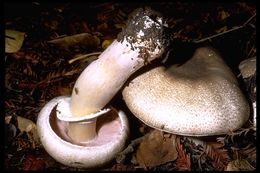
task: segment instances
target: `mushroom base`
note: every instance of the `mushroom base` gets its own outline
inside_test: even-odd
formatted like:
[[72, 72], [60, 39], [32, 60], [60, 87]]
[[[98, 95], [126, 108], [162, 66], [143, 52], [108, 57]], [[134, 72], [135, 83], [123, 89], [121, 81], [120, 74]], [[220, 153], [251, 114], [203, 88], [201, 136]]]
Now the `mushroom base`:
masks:
[[106, 115], [101, 116], [97, 120], [97, 136], [93, 139], [87, 142], [77, 144], [73, 143], [68, 135], [68, 122], [62, 121], [57, 118], [56, 113], [56, 107], [59, 101], [69, 97], [62, 96], [53, 99], [45, 105], [39, 114], [37, 122], [37, 127], [40, 138], [43, 145], [45, 149], [54, 159], [63, 164], [74, 167], [83, 168], [93, 168], [102, 166], [114, 159], [115, 155], [123, 149], [127, 138], [129, 133], [129, 127], [127, 119], [125, 115], [122, 111], [117, 111], [113, 109]]

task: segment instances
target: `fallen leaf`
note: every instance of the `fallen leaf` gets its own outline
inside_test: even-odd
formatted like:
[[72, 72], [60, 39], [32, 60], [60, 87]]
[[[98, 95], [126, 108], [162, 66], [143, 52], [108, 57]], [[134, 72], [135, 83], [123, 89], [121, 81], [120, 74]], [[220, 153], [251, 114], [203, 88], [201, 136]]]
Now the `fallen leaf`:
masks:
[[9, 29], [5, 30], [5, 52], [8, 53], [14, 53], [19, 51], [22, 46], [25, 36], [25, 33], [23, 32], [18, 31], [14, 30], [7, 30]]
[[77, 55], [68, 61], [69, 65], [70, 64], [78, 60], [84, 59], [87, 63], [88, 64], [89, 64], [93, 61], [99, 58], [97, 57], [103, 52], [95, 52], [87, 54], [81, 55], [83, 54]]
[[227, 26], [224, 26], [220, 28], [215, 31], [216, 33], [220, 33], [224, 32], [228, 30]]
[[59, 87], [58, 89], [59, 95], [70, 95], [72, 91], [71, 92], [71, 88], [65, 87]]
[[247, 160], [243, 159], [236, 159], [238, 160], [234, 160], [230, 162], [229, 162], [225, 170], [228, 171], [254, 171], [255, 169]]
[[140, 166], [145, 168], [149, 167], [153, 167], [172, 161], [176, 160], [178, 155], [175, 144], [176, 135], [165, 136], [164, 134], [166, 133], [156, 130], [154, 130], [149, 136], [142, 141], [137, 150], [136, 154], [136, 158], [137, 164], [138, 162]]
[[218, 20], [222, 21], [223, 20], [224, 20], [230, 16], [228, 12], [223, 10], [222, 10], [218, 12], [218, 17], [217, 15]]
[[251, 58], [250, 58], [242, 61], [239, 65], [239, 69], [241, 73], [243, 78], [248, 78], [252, 76], [256, 73], [256, 56]]
[[12, 116], [5, 116], [5, 124], [9, 124], [12, 118]]
[[12, 121], [12, 116], [5, 116], [5, 144], [8, 145], [12, 143], [18, 132], [17, 128], [17, 124], [16, 123]]
[[20, 116], [17, 116], [18, 125], [18, 129], [19, 128], [21, 132], [28, 132], [35, 128], [36, 128], [36, 124], [32, 121], [28, 119], [24, 118]]
[[106, 30], [108, 30], [108, 24], [104, 22], [102, 23], [97, 26], [97, 30], [98, 32], [102, 32]]
[[105, 49], [115, 40], [111, 39], [109, 40], [104, 40], [102, 43], [102, 48]]
[[92, 35], [88, 33], [83, 33], [74, 35], [71, 36], [67, 36], [60, 38], [55, 39], [47, 42], [50, 43], [51, 43], [56, 45], [66, 50], [68, 50], [74, 47], [81, 46], [79, 47], [96, 48], [100, 43], [100, 39], [96, 36]]
[[26, 132], [28, 135], [29, 139], [32, 144], [39, 144], [40, 142], [39, 137], [37, 132], [37, 128], [36, 124], [32, 121], [28, 119], [21, 117], [22, 116], [17, 116], [18, 128], [21, 132], [21, 133]]

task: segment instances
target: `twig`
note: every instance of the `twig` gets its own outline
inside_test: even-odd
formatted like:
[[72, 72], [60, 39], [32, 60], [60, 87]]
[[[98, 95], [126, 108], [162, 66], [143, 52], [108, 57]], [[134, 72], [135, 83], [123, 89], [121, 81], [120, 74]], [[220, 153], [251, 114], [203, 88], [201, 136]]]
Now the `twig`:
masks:
[[251, 19], [252, 21], [254, 17], [255, 19], [256, 14], [256, 12], [254, 15], [249, 18], [245, 23], [240, 26], [236, 26], [229, 30], [225, 31], [224, 32], [213, 35], [199, 40], [195, 40], [192, 42], [196, 43], [200, 43], [203, 42], [207, 40], [211, 40], [213, 38], [226, 34], [232, 32], [236, 30], [238, 30], [245, 27], [247, 25], [251, 22]]
[[126, 149], [121, 152], [117, 154], [116, 158], [116, 162], [119, 163], [124, 163], [126, 159], [127, 155], [133, 152], [134, 152], [134, 148], [144, 140], [144, 138], [145, 138], [151, 134], [149, 133], [147, 133], [147, 134], [141, 137], [135, 139], [131, 141], [131, 142]]
[[231, 29], [224, 32], [213, 35], [202, 39], [193, 41], [195, 43], [199, 43], [203, 42], [207, 40], [211, 40], [213, 38], [223, 35], [236, 30], [243, 28], [245, 26], [238, 26], [240, 27], [235, 27]]
[[70, 59], [68, 63], [70, 64], [74, 62], [75, 61], [80, 60], [78, 59], [83, 59], [88, 57], [96, 55], [100, 55], [102, 52], [95, 52], [87, 54], [71, 59], [71, 61]]
[[251, 19], [252, 21], [254, 17], [255, 19], [256, 13], [254, 13], [254, 15], [249, 18], [242, 26], [246, 26], [247, 24], [251, 22]]

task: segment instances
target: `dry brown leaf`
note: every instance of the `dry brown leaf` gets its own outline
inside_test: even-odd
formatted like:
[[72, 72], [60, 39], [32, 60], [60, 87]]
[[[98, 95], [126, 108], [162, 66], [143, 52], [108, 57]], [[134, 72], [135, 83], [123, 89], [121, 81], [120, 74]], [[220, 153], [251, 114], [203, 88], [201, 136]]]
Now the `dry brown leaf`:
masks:
[[39, 137], [37, 132], [37, 128], [36, 124], [32, 121], [28, 119], [24, 118], [20, 116], [17, 116], [18, 127], [21, 132], [26, 132], [28, 135], [29, 139], [32, 144], [36, 144], [40, 143]]
[[108, 30], [108, 24], [104, 22], [98, 25], [96, 30], [99, 32], [104, 32], [102, 31]]
[[238, 160], [234, 160], [230, 162], [229, 162], [225, 170], [226, 171], [254, 171], [255, 169], [247, 160], [243, 159], [236, 159]]
[[58, 89], [59, 95], [70, 95], [72, 93], [72, 89], [67, 87], [59, 87]]
[[218, 12], [218, 17], [217, 15], [218, 20], [222, 21], [223, 20], [224, 20], [230, 16], [228, 12], [224, 10], [222, 10]]
[[108, 39], [110, 40], [104, 40], [102, 43], [102, 47], [104, 50], [115, 40], [111, 39]]
[[256, 72], [256, 56], [251, 58], [250, 58], [242, 61], [239, 65], [239, 69], [243, 78], [248, 78], [253, 76]]
[[228, 30], [227, 26], [224, 26], [220, 28], [214, 31], [217, 33], [222, 33]]
[[103, 52], [91, 52], [93, 53], [83, 54], [85, 55], [80, 54], [75, 56], [67, 62], [70, 64], [78, 60], [80, 60], [84, 59], [84, 61], [88, 64], [89, 64], [95, 60], [99, 58], [97, 57]]
[[50, 43], [57, 45], [66, 50], [70, 49], [71, 48], [76, 46], [92, 48], [96, 48], [100, 43], [100, 39], [96, 36], [92, 35], [88, 33], [80, 33], [82, 34], [78, 34], [55, 39], [47, 42]]
[[73, 74], [78, 74], [80, 71], [80, 69], [76, 68], [68, 71], [65, 69], [59, 69], [55, 71], [52, 71], [47, 74], [46, 78], [37, 84], [38, 85], [46, 83], [49, 83], [64, 79], [65, 77], [75, 75]]
[[[33, 149], [40, 144], [40, 140], [37, 132], [37, 128], [36, 124], [32, 121], [26, 118], [24, 118], [20, 116], [16, 116], [15, 118], [17, 122], [18, 123], [14, 125], [10, 122], [12, 121], [12, 116], [6, 116], [5, 119], [5, 124], [7, 125], [9, 124], [11, 129], [9, 130], [13, 130], [10, 132], [13, 133], [13, 137], [17, 136], [16, 140], [17, 144], [17, 150], [25, 148], [24, 145], [25, 144], [27, 148], [27, 143], [29, 143], [29, 147], [33, 148]], [[25, 133], [26, 133], [28, 137], [28, 141], [26, 138], [25, 142], [22, 138], [20, 140], [19, 135], [20, 137]], [[16, 128], [20, 130], [20, 134], [16, 134]], [[9, 139], [8, 137], [7, 139]]]
[[175, 144], [176, 135], [172, 135], [166, 136], [162, 134], [165, 133], [157, 130], [154, 130], [147, 138], [142, 141], [137, 150], [136, 155], [136, 159], [140, 166], [145, 168], [149, 167], [153, 167], [172, 161], [176, 160], [178, 155]]
[[8, 53], [14, 53], [19, 51], [23, 44], [24, 39], [25, 37], [25, 33], [23, 32], [12, 30], [7, 30], [9, 29], [5, 30], [5, 52]]
[[12, 116], [5, 116], [5, 124], [9, 124], [12, 118]]

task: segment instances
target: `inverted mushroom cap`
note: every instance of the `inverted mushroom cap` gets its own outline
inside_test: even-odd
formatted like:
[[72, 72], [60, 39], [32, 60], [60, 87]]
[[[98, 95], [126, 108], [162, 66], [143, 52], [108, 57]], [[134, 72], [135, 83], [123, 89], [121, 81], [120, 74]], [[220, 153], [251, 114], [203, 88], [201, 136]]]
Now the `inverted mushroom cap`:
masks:
[[61, 96], [53, 99], [44, 106], [39, 114], [37, 122], [37, 127], [39, 136], [44, 147], [47, 152], [56, 160], [64, 164], [72, 167], [85, 168], [93, 168], [102, 166], [114, 159], [115, 155], [123, 149], [127, 138], [129, 133], [129, 129], [128, 122], [126, 116], [122, 111], [118, 111], [112, 110], [111, 114], [102, 116], [98, 118], [97, 123], [97, 137], [83, 145], [72, 144], [69, 140], [66, 133], [68, 122], [62, 121], [58, 119], [55, 113], [55, 107], [61, 100], [66, 99], [70, 99], [70, 97]]
[[192, 58], [182, 65], [172, 65], [168, 67], [161, 66], [154, 68], [139, 75], [132, 80], [125, 87], [122, 92], [124, 100], [131, 111], [134, 115], [146, 124], [152, 127], [171, 133], [192, 136], [206, 136], [224, 134], [236, 129], [240, 127], [248, 120], [250, 112], [248, 103], [241, 91], [234, 75], [218, 54], [213, 49], [205, 47], [197, 49]]

